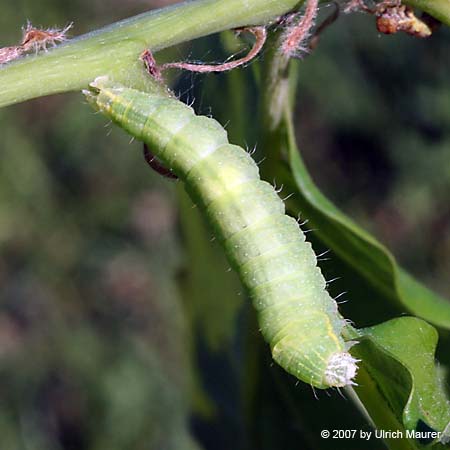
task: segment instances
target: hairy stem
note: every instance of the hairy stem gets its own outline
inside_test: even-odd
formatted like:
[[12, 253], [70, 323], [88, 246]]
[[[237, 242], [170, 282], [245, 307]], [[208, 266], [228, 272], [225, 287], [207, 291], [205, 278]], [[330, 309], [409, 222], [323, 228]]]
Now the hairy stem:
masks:
[[319, 2], [319, 0], [307, 0], [304, 14], [298, 22], [296, 18], [291, 19], [294, 23], [288, 26], [282, 47], [282, 51], [285, 55], [290, 56], [296, 55], [300, 56], [307, 51], [307, 45], [305, 45], [305, 41], [310, 37], [311, 30], [314, 25], [317, 13]]
[[250, 27], [240, 30], [243, 31], [247, 31], [253, 34], [255, 38], [255, 43], [249, 52], [243, 57], [223, 63], [215, 64], [205, 64], [181, 62], [173, 62], [164, 64], [161, 68], [163, 70], [172, 68], [202, 73], [219, 72], [223, 72], [231, 70], [247, 63], [257, 56], [262, 49], [266, 41], [267, 33], [265, 27]]
[[48, 52], [25, 57], [0, 69], [0, 107], [41, 96], [82, 89], [97, 76], [107, 75], [119, 82], [142, 89], [148, 89], [148, 78], [139, 57], [146, 48], [155, 51], [213, 33], [235, 28], [264, 24], [291, 10], [298, 4], [300, 0], [198, 0], [184, 2], [171, 7], [145, 13], [114, 24], [72, 40]]

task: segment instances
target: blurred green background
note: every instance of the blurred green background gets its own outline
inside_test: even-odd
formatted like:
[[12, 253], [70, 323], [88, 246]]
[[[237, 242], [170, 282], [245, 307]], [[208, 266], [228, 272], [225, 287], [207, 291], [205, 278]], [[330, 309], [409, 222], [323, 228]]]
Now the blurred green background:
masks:
[[[336, 392], [314, 396], [310, 389], [274, 367], [259, 334], [252, 309], [202, 221], [178, 183], [161, 178], [144, 163], [141, 145], [89, 109], [80, 93], [39, 99], [0, 110], [0, 450], [251, 449], [275, 449], [360, 448], [360, 442], [320, 440], [320, 428], [370, 428], [353, 405]], [[299, 144], [312, 175], [325, 193], [352, 217], [386, 244], [408, 270], [436, 291], [450, 298], [450, 88], [450, 31], [442, 28], [426, 41], [405, 36], [379, 36], [372, 18], [358, 14], [343, 17], [322, 36], [319, 47], [301, 63], [296, 116]], [[0, 22], [0, 44], [5, 46], [17, 43], [27, 19], [37, 26], [61, 26], [74, 21], [74, 36], [146, 10], [166, 5], [169, 1], [109, 1], [3, 0]], [[215, 115], [228, 128], [232, 141], [251, 148], [259, 143], [253, 118], [258, 100], [253, 80], [255, 64], [246, 69], [223, 75], [185, 75], [174, 81], [174, 89], [202, 113]], [[229, 55], [230, 33], [200, 40], [157, 57], [168, 59], [188, 58], [220, 62]], [[322, 266], [328, 278], [341, 275], [330, 254]], [[349, 291], [347, 300], [356, 302], [345, 276], [333, 289]], [[378, 323], [380, 317], [369, 315], [363, 325]], [[365, 448], [380, 448], [381, 443], [371, 440]], [[323, 5], [320, 18], [331, 10]]]

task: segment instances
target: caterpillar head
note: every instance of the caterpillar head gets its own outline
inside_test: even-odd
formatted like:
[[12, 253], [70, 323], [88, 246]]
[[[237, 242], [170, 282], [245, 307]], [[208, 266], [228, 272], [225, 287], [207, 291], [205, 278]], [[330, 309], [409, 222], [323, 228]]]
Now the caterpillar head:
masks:
[[[94, 81], [89, 84], [89, 88], [82, 91], [86, 98], [89, 103], [96, 109], [102, 109], [98, 103], [100, 93], [106, 89], [111, 88], [112, 83], [108, 76], [99, 76]], [[109, 105], [100, 105], [104, 108]]]

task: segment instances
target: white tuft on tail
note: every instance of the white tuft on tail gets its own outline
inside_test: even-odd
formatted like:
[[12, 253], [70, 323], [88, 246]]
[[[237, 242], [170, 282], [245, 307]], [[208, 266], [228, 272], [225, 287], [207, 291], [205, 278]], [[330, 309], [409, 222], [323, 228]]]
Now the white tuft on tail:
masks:
[[333, 387], [342, 387], [356, 384], [352, 381], [356, 375], [358, 367], [357, 364], [358, 360], [354, 358], [347, 352], [333, 354], [329, 360], [325, 374], [325, 379], [328, 384]]

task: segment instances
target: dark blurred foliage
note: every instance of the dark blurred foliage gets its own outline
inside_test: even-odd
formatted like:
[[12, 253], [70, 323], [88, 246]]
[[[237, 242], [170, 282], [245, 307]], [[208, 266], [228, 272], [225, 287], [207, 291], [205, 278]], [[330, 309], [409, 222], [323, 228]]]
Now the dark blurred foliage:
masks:
[[[238, 283], [196, 212], [178, 184], [158, 177], [143, 161], [141, 145], [92, 112], [78, 93], [44, 98], [1, 110], [0, 184], [0, 450], [194, 449], [198, 446], [209, 449], [249, 448], [266, 449], [315, 448], [358, 448], [359, 442], [322, 441], [317, 433], [324, 423], [330, 428], [365, 428], [369, 427], [351, 403], [334, 392], [315, 399], [310, 387], [296, 382], [273, 365], [260, 338], [251, 308], [243, 300]], [[296, 121], [300, 147], [318, 184], [336, 203], [390, 247], [405, 267], [436, 290], [450, 297], [449, 277], [450, 267], [450, 158], [449, 30], [442, 29], [426, 41], [405, 36], [379, 37], [369, 16], [343, 17], [322, 36], [318, 49], [301, 63]], [[73, 34], [80, 34], [169, 1], [106, 1], [4, 0], [0, 31], [1, 44], [12, 45], [20, 39], [20, 28], [29, 18], [35, 25], [50, 26], [75, 22]], [[187, 75], [179, 79], [175, 88], [185, 99], [194, 100], [201, 113], [213, 113], [226, 125], [234, 141], [252, 148], [257, 142], [255, 116], [257, 101], [254, 79], [256, 64], [243, 71], [205, 77]], [[207, 60], [221, 60], [233, 45], [226, 34], [221, 40], [216, 36], [196, 42], [184, 55]], [[334, 275], [333, 254], [323, 268]], [[336, 289], [347, 290], [345, 278]]]

